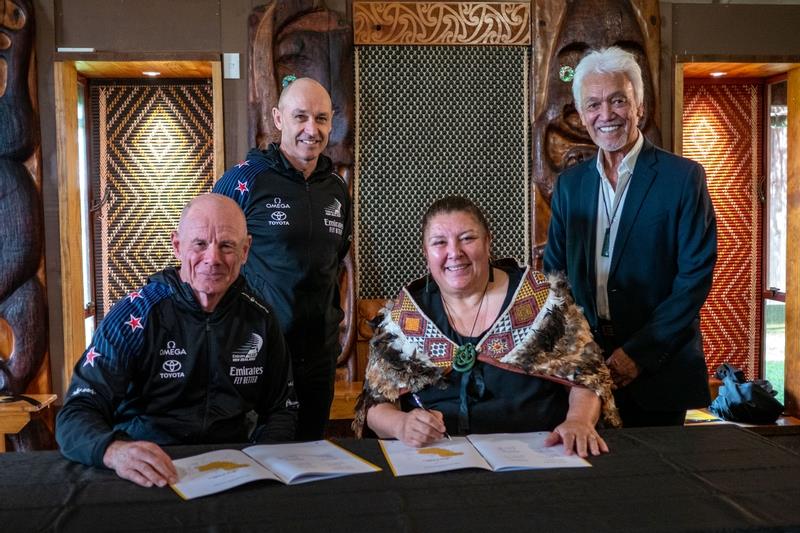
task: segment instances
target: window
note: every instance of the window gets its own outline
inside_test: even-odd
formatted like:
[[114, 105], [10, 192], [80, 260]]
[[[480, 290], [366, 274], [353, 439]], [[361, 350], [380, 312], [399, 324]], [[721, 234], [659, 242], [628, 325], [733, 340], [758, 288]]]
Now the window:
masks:
[[93, 298], [94, 290], [93, 283], [94, 275], [91, 239], [92, 226], [90, 202], [91, 195], [88, 171], [87, 154], [87, 138], [88, 140], [86, 101], [86, 83], [79, 78], [77, 90], [77, 126], [78, 148], [78, 165], [81, 205], [81, 238], [83, 281], [84, 328], [86, 340], [91, 339], [94, 332], [95, 322]]
[[777, 400], [784, 402], [785, 319], [787, 208], [787, 80], [767, 84], [768, 102], [768, 119], [766, 143], [767, 161], [767, 174], [765, 191], [767, 207], [764, 227], [765, 235], [764, 241], [765, 269], [763, 297], [764, 307], [764, 376], [778, 392]]

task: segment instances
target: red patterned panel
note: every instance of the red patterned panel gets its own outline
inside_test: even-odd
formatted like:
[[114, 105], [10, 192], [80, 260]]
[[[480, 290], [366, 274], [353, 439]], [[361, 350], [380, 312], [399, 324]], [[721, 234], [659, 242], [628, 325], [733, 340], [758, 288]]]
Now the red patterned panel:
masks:
[[750, 380], [758, 375], [760, 366], [761, 298], [762, 208], [757, 195], [759, 176], [762, 172], [762, 99], [760, 86], [753, 84], [694, 84], [687, 80], [684, 95], [683, 128], [683, 155], [701, 163], [706, 169], [710, 193], [717, 214], [718, 232], [718, 257], [711, 294], [701, 312], [702, 328], [707, 365], [710, 375], [721, 362], [729, 362], [742, 369]]

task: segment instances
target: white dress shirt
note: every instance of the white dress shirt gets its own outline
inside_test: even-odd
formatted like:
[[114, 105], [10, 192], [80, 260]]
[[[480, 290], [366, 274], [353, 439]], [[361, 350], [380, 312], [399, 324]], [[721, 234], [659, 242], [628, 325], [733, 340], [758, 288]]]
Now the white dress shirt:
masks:
[[[611, 320], [607, 289], [608, 279], [618, 227], [629, 184], [640, 152], [643, 145], [644, 137], [639, 130], [637, 140], [630, 151], [623, 158], [617, 170], [617, 186], [615, 191], [607, 177], [603, 166], [604, 154], [601, 148], [598, 153], [597, 160], [597, 169], [600, 176], [600, 183], [598, 199], [595, 252], [596, 296], [597, 312], [600, 319]], [[608, 249], [608, 257], [603, 257], [602, 252], [606, 229], [610, 225], [610, 231]]]

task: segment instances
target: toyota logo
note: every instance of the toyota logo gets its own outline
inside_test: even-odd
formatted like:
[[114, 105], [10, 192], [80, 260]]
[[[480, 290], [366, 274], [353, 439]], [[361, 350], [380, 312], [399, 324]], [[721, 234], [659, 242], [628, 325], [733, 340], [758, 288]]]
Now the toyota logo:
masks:
[[169, 373], [173, 373], [177, 372], [181, 370], [182, 366], [180, 362], [176, 360], [168, 360], [163, 363], [162, 367], [164, 371]]
[[285, 220], [287, 215], [282, 211], [276, 211], [271, 214], [271, 218], [276, 221], [281, 221]]

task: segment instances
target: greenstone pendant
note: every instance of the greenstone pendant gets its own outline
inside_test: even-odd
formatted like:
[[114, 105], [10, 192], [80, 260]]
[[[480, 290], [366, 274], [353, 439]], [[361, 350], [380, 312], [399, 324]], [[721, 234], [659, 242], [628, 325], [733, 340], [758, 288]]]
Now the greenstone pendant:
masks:
[[475, 347], [472, 343], [467, 343], [456, 348], [452, 365], [453, 369], [459, 372], [465, 372], [469, 370], [474, 366], [477, 356], [477, 351]]

